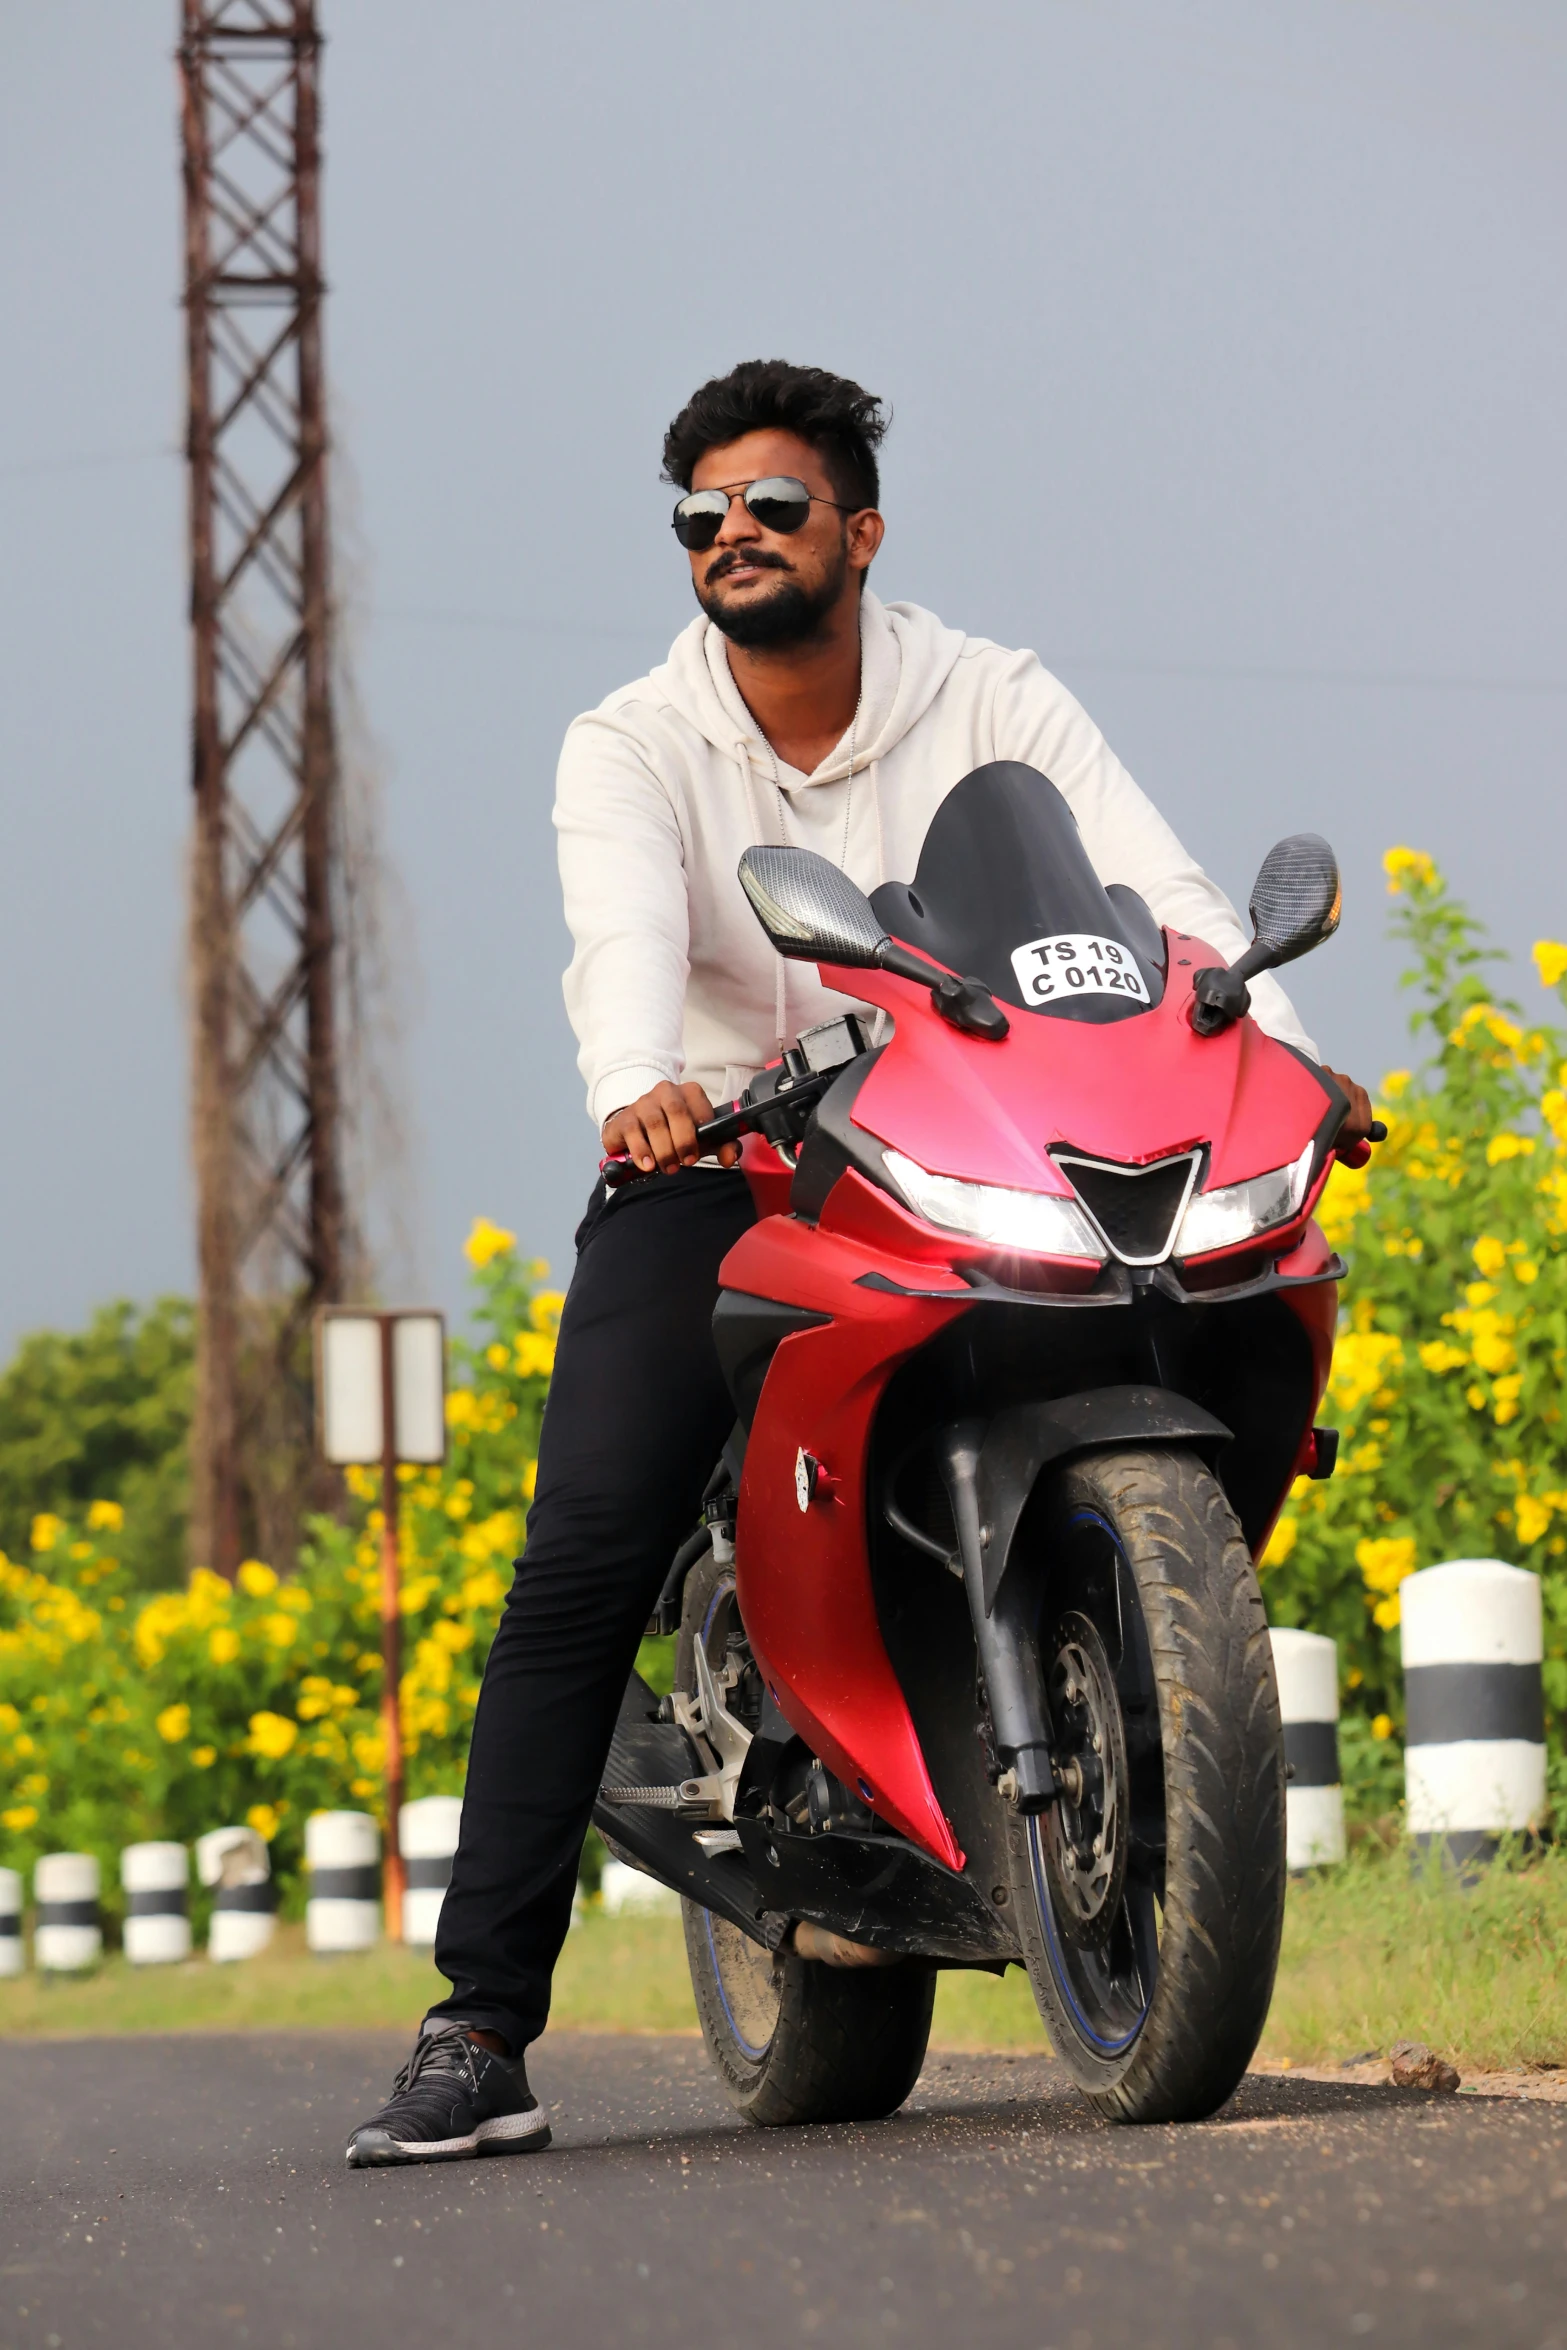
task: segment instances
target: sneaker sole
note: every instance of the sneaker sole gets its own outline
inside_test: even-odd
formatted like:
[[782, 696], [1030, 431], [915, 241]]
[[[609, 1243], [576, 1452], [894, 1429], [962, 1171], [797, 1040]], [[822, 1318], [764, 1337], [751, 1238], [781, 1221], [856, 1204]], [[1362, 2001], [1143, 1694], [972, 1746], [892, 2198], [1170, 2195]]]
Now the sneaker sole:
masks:
[[349, 2167], [386, 2167], [418, 2162], [453, 2160], [474, 2156], [540, 2150], [551, 2144], [551, 2131], [543, 2109], [537, 2106], [528, 2112], [493, 2118], [480, 2124], [472, 2134], [442, 2141], [398, 2141], [384, 2131], [359, 2131], [349, 2145], [346, 2157]]

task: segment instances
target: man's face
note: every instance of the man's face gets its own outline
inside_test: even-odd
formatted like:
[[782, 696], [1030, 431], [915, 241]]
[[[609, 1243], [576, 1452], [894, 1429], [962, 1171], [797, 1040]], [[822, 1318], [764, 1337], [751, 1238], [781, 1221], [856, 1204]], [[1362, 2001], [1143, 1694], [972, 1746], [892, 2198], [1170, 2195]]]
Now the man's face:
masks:
[[844, 595], [851, 570], [864, 571], [875, 548], [862, 549], [863, 531], [850, 528], [851, 518], [839, 510], [835, 486], [816, 450], [791, 433], [767, 429], [706, 452], [693, 469], [692, 490], [737, 488], [769, 476], [784, 475], [803, 481], [815, 500], [801, 529], [784, 535], [763, 528], [751, 515], [740, 497], [734, 497], [714, 546], [689, 556], [696, 595], [708, 617], [738, 646], [782, 646], [809, 641]]

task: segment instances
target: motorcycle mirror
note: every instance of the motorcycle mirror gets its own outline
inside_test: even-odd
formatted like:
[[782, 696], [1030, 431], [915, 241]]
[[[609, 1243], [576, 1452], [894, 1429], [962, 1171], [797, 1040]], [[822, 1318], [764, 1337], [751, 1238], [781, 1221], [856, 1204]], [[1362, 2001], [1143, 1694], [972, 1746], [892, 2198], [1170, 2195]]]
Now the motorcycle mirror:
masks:
[[1343, 898], [1336, 856], [1327, 840], [1313, 833], [1285, 837], [1270, 850], [1258, 874], [1249, 904], [1255, 934], [1251, 945], [1231, 967], [1199, 970], [1193, 978], [1193, 1025], [1199, 1035], [1216, 1036], [1250, 1009], [1249, 978], [1300, 957], [1325, 941], [1338, 928]]
[[1342, 904], [1341, 880], [1335, 852], [1325, 839], [1315, 834], [1297, 834], [1278, 842], [1265, 858], [1252, 891], [1249, 908], [1255, 934], [1253, 945], [1233, 968], [1242, 977], [1293, 961], [1327, 940], [1338, 928]]
[[881, 961], [888, 941], [866, 895], [836, 866], [816, 852], [793, 846], [758, 845], [748, 848], [740, 859], [737, 877], [773, 948], [786, 958], [828, 962], [848, 967], [869, 968]]

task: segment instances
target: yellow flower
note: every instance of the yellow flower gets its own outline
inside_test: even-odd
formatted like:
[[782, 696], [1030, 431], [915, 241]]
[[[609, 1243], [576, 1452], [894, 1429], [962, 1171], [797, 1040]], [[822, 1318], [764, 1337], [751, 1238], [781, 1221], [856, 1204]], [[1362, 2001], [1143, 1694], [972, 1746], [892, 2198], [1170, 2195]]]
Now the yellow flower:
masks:
[[1556, 988], [1567, 974], [1567, 944], [1542, 939], [1535, 944], [1532, 951], [1542, 985], [1548, 988]]
[[[446, 1398], [446, 1419], [449, 1427], [456, 1430], [471, 1428], [475, 1422], [477, 1406], [476, 1399], [471, 1389], [459, 1387], [449, 1391]], [[372, 1498], [369, 1494], [360, 1498]]]
[[269, 1644], [280, 1651], [289, 1647], [295, 1639], [298, 1627], [294, 1617], [276, 1611], [262, 1618], [259, 1628]]
[[1480, 1369], [1496, 1374], [1510, 1370], [1517, 1358], [1510, 1334], [1516, 1326], [1512, 1316], [1485, 1310], [1474, 1313], [1471, 1335], [1471, 1349], [1475, 1363]]
[[1364, 1332], [1353, 1331], [1338, 1338], [1330, 1381], [1334, 1399], [1351, 1414], [1385, 1385], [1388, 1374], [1403, 1361], [1401, 1341], [1391, 1334], [1372, 1330]]
[[1469, 1359], [1465, 1351], [1444, 1341], [1433, 1341], [1420, 1345], [1419, 1356], [1422, 1365], [1429, 1371], [1439, 1375], [1449, 1370], [1463, 1366]]
[[13, 1832], [22, 1833], [34, 1826], [39, 1816], [36, 1806], [21, 1805], [0, 1812], [0, 1823]]
[[1379, 1629], [1386, 1631], [1396, 1628], [1401, 1620], [1401, 1600], [1396, 1593], [1375, 1606], [1372, 1611], [1373, 1621]]
[[1412, 1081], [1412, 1071], [1405, 1069], [1387, 1072], [1383, 1078], [1382, 1092], [1390, 1102], [1401, 1099]]
[[1477, 1412], [1485, 1410], [1488, 1400], [1485, 1391], [1476, 1383], [1469, 1386], [1465, 1391], [1465, 1399], [1470, 1409]]
[[1488, 1165], [1495, 1166], [1516, 1157], [1533, 1155], [1535, 1147], [1534, 1139], [1503, 1130], [1494, 1135], [1487, 1145], [1486, 1157]]
[[269, 1760], [280, 1760], [290, 1752], [298, 1736], [298, 1725], [294, 1720], [264, 1709], [251, 1717], [246, 1745], [248, 1751]]
[[1411, 885], [1417, 888], [1435, 888], [1438, 879], [1436, 867], [1427, 853], [1396, 845], [1384, 854], [1383, 865], [1388, 878], [1388, 894], [1398, 894]]
[[32, 1520], [30, 1540], [32, 1549], [38, 1553], [46, 1553], [54, 1549], [63, 1530], [62, 1520], [51, 1513], [46, 1512], [36, 1515]]
[[1498, 1425], [1506, 1425], [1518, 1414], [1522, 1385], [1522, 1374], [1515, 1373], [1494, 1379], [1493, 1389], [1494, 1417]]
[[1368, 1590], [1390, 1596], [1414, 1569], [1417, 1546], [1411, 1537], [1364, 1538], [1356, 1544], [1355, 1557]]
[[277, 1589], [278, 1579], [273, 1569], [261, 1561], [252, 1559], [243, 1562], [238, 1570], [236, 1579], [240, 1588], [250, 1597], [259, 1598], [268, 1596]]
[[1265, 1569], [1284, 1564], [1292, 1553], [1298, 1537], [1299, 1527], [1297, 1520], [1286, 1513], [1280, 1517], [1271, 1534], [1259, 1563]]
[[485, 1349], [485, 1359], [494, 1370], [505, 1370], [509, 1365], [510, 1357], [506, 1346], [499, 1342], [494, 1342]]
[[515, 1372], [522, 1377], [549, 1376], [553, 1370], [556, 1347], [555, 1337], [551, 1334], [529, 1331], [518, 1333], [514, 1343]]
[[185, 1703], [174, 1703], [163, 1709], [156, 1717], [156, 1728], [161, 1738], [166, 1742], [172, 1744], [183, 1742], [189, 1735], [191, 1714], [189, 1705]]
[[476, 1218], [464, 1247], [464, 1253], [476, 1269], [483, 1269], [497, 1256], [513, 1250], [516, 1244], [515, 1235], [481, 1216]]
[[216, 1749], [208, 1744], [192, 1749], [191, 1761], [199, 1769], [209, 1769], [216, 1760]]
[[272, 1805], [259, 1803], [250, 1807], [246, 1814], [246, 1823], [269, 1844], [276, 1837], [280, 1824], [280, 1815]]
[[1317, 1220], [1330, 1246], [1337, 1248], [1349, 1243], [1355, 1224], [1370, 1199], [1369, 1168], [1352, 1169], [1335, 1160], [1317, 1210]]
[[282, 1589], [278, 1601], [279, 1608], [297, 1616], [303, 1616], [310, 1613], [313, 1604], [310, 1592], [302, 1586], [295, 1584]]
[[1515, 1504], [1515, 1524], [1520, 1541], [1527, 1546], [1537, 1542], [1550, 1525], [1551, 1511], [1546, 1502], [1526, 1493], [1520, 1493]]
[[539, 1291], [530, 1304], [530, 1322], [535, 1330], [553, 1335], [557, 1331], [565, 1301], [563, 1293], [552, 1291]]
[[90, 1506], [87, 1514], [86, 1523], [90, 1531], [120, 1531], [124, 1524], [124, 1510], [120, 1504], [111, 1500], [96, 1500]]
[[1474, 1244], [1471, 1252], [1474, 1262], [1481, 1273], [1489, 1281], [1499, 1276], [1506, 1267], [1506, 1250], [1504, 1244], [1493, 1235], [1482, 1235]]
[[220, 1628], [211, 1632], [208, 1643], [210, 1660], [216, 1665], [225, 1665], [234, 1661], [240, 1650], [240, 1642], [238, 1634], [230, 1628]]
[[1513, 1265], [1514, 1276], [1521, 1285], [1530, 1286], [1538, 1279], [1539, 1265], [1527, 1257], [1519, 1257]]
[[1384, 1712], [1376, 1716], [1371, 1725], [1373, 1737], [1380, 1742], [1388, 1739], [1392, 1733], [1393, 1725], [1391, 1717]]

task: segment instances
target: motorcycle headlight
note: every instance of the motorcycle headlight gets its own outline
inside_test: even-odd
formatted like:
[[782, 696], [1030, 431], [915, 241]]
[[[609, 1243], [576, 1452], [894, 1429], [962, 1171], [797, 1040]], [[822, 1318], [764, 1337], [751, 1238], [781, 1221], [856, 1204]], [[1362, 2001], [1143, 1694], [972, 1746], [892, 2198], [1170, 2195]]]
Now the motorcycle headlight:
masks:
[[1248, 1180], [1194, 1196], [1188, 1204], [1174, 1243], [1174, 1256], [1185, 1259], [1233, 1246], [1290, 1221], [1299, 1211], [1309, 1185], [1315, 1145], [1308, 1143], [1294, 1163]]
[[1066, 1197], [970, 1182], [929, 1172], [893, 1148], [883, 1149], [883, 1162], [898, 1192], [915, 1213], [936, 1226], [1000, 1249], [1104, 1262], [1105, 1247], [1077, 1205]]

